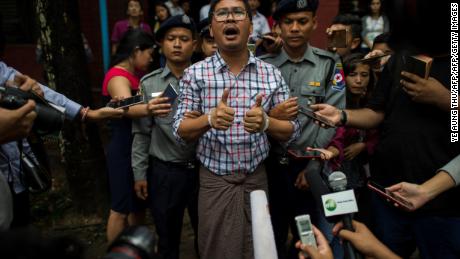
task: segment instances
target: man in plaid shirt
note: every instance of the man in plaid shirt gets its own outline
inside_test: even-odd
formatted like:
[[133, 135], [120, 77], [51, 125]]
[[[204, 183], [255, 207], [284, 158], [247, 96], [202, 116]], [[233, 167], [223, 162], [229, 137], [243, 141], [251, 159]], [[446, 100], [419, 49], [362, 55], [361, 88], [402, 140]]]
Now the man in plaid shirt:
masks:
[[[277, 68], [256, 58], [247, 49], [247, 43], [252, 27], [247, 0], [217, 0], [212, 2], [210, 11], [211, 33], [218, 47], [216, 54], [187, 68], [180, 83], [181, 93], [174, 123], [174, 133], [180, 142], [184, 143], [198, 140], [197, 155], [201, 163], [200, 174], [198, 243], [201, 258], [253, 258], [251, 234], [249, 192], [258, 189], [267, 190], [267, 182], [263, 160], [267, 157], [269, 149], [267, 134], [277, 140], [286, 142], [291, 141], [299, 134], [299, 122], [278, 120], [267, 115], [270, 109], [289, 98], [289, 89]], [[199, 111], [202, 115], [196, 119], [183, 116], [189, 111]]]

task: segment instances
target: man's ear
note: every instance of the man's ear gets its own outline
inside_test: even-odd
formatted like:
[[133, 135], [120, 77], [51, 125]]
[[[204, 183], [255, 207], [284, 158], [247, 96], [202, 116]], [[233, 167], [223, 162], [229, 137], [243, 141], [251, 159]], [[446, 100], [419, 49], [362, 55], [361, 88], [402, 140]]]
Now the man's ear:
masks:
[[317, 21], [317, 17], [318, 16], [314, 15], [312, 20], [313, 24], [313, 30], [316, 30], [318, 24]]
[[351, 44], [350, 49], [353, 50], [354, 50], [360, 46], [361, 42], [361, 38], [357, 37], [355, 38], [353, 38]]
[[194, 39], [196, 40], [193, 40], [193, 51], [195, 52], [197, 48], [198, 44], [198, 40]]

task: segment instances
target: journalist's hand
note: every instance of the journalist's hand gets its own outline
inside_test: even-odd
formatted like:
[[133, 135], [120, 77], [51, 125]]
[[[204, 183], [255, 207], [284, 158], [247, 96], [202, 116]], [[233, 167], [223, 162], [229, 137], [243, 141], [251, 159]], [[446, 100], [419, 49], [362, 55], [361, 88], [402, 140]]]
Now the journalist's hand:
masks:
[[[327, 119], [335, 125], [339, 125], [341, 116], [341, 111], [335, 107], [328, 104], [313, 104], [315, 105], [310, 105], [311, 108], [315, 110], [317, 114], [321, 115]], [[320, 124], [321, 127], [327, 127], [327, 126], [317, 121], [315, 121], [315, 123]]]
[[0, 143], [4, 143], [15, 140], [21, 139], [27, 137], [31, 129], [32, 129], [33, 123], [37, 115], [35, 111], [35, 102], [29, 99], [26, 104], [16, 110], [12, 110], [0, 108]]
[[299, 252], [299, 259], [304, 259], [308, 258], [303, 254], [306, 253], [310, 256], [308, 257], [314, 259], [333, 259], [333, 256], [332, 251], [328, 243], [328, 242], [322, 233], [314, 226], [313, 225], [313, 230], [315, 237], [317, 245], [317, 248], [314, 247], [309, 245], [303, 244], [299, 241], [295, 244], [296, 248], [301, 250], [301, 252]]
[[400, 74], [404, 77], [408, 78], [410, 80], [401, 79], [401, 84], [403, 85], [403, 89], [407, 94], [411, 96], [413, 101], [416, 102], [437, 105], [440, 107], [450, 103], [450, 91], [439, 82], [439, 81], [432, 77], [425, 79], [418, 76], [418, 75], [404, 71]]

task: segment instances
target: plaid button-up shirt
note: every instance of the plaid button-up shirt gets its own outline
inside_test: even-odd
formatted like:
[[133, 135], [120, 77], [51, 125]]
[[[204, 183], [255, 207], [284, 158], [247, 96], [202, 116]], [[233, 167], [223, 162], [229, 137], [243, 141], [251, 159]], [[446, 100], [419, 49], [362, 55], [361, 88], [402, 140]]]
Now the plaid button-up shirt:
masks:
[[[252, 173], [263, 160], [268, 156], [269, 144], [266, 133], [250, 133], [244, 130], [244, 116], [255, 104], [256, 98], [259, 94], [263, 95], [262, 107], [268, 113], [270, 109], [289, 98], [289, 89], [277, 68], [255, 57], [251, 53], [247, 64], [237, 76], [231, 73], [223, 58], [217, 53], [193, 65], [186, 70], [182, 79], [179, 84], [181, 89], [178, 108], [174, 120], [174, 132], [179, 142], [186, 143], [177, 133], [180, 124], [184, 117], [184, 113], [188, 111], [199, 111], [204, 114], [209, 113], [211, 109], [216, 107], [221, 99], [222, 93], [227, 87], [230, 91], [227, 105], [235, 110], [234, 122], [230, 128], [225, 131], [213, 129], [208, 130], [199, 140], [197, 151], [198, 158], [204, 166], [217, 175], [226, 175], [238, 173]], [[294, 131], [289, 142], [295, 139], [299, 134], [299, 121], [292, 121]]]

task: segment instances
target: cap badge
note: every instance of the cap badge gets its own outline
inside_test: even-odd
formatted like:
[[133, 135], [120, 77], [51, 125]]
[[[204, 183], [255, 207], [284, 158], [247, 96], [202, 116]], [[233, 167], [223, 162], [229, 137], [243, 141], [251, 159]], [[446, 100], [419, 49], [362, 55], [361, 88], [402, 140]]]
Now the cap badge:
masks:
[[183, 15], [182, 18], [182, 22], [186, 24], [190, 24], [191, 23], [190, 19], [187, 15]]
[[307, 0], [298, 0], [297, 3], [297, 8], [300, 9], [307, 7]]

